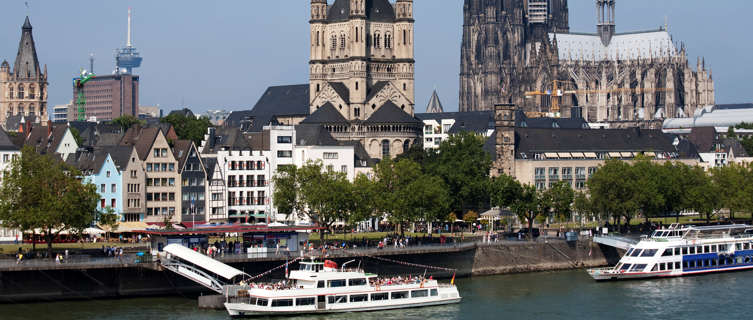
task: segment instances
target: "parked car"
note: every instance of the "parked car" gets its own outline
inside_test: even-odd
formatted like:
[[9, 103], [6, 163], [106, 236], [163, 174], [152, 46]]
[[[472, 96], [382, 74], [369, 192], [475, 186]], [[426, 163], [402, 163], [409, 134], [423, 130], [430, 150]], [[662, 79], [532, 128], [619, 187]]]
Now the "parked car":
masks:
[[[514, 234], [520, 238], [527, 238], [529, 234], [529, 229], [527, 228], [523, 228], [521, 229]], [[536, 238], [540, 236], [540, 230], [537, 228], [533, 228], [531, 234], [533, 238]]]

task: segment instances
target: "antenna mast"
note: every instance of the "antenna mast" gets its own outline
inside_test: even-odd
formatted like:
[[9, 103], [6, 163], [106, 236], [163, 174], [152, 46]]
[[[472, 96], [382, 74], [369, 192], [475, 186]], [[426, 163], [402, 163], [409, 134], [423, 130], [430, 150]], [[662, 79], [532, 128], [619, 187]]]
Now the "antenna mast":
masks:
[[126, 46], [129, 47], [133, 46], [132, 45], [132, 26], [131, 28], [132, 20], [132, 9], [130, 8], [128, 9], [127, 30], [127, 42]]
[[89, 59], [90, 61], [90, 67], [89, 71], [90, 73], [94, 73], [94, 53], [90, 53]]

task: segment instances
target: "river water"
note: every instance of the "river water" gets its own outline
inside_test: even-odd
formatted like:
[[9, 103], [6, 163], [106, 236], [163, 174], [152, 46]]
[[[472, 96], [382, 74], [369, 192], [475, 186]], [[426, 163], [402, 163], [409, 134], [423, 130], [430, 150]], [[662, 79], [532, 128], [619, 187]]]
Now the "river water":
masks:
[[[467, 278], [456, 281], [464, 300], [460, 304], [444, 306], [377, 312], [299, 317], [284, 319], [334, 319], [363, 320], [408, 319], [422, 320], [433, 319], [646, 319], [752, 319], [751, 290], [753, 286], [753, 271], [667, 279], [614, 282], [594, 282], [581, 270], [569, 271], [534, 273]], [[160, 297], [116, 300], [102, 300], [4, 305], [0, 305], [0, 319], [73, 319], [77, 320], [96, 319], [128, 320], [191, 319], [229, 319], [224, 311], [198, 310], [196, 297]]]

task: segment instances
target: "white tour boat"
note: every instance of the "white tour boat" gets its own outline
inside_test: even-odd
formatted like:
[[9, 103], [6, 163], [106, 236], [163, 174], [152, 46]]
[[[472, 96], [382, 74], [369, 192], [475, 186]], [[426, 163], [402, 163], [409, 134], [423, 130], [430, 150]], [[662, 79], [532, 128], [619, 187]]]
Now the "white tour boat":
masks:
[[226, 301], [225, 306], [231, 316], [287, 315], [294, 314], [347, 312], [368, 311], [440, 305], [460, 302], [461, 298], [455, 284], [441, 284], [432, 278], [406, 277], [381, 278], [375, 274], [366, 273], [359, 268], [349, 269], [344, 267], [351, 261], [338, 268], [334, 261], [317, 262], [313, 261], [299, 262], [299, 270], [291, 270], [287, 284], [248, 284], [225, 286]]
[[667, 228], [654, 231], [650, 236], [645, 236], [636, 244], [630, 247], [626, 253], [614, 267], [589, 269], [588, 274], [596, 280], [612, 280], [663, 277], [672, 277], [730, 271], [753, 269], [753, 226], [740, 224], [696, 227], [692, 226], [684, 227], [674, 224]]

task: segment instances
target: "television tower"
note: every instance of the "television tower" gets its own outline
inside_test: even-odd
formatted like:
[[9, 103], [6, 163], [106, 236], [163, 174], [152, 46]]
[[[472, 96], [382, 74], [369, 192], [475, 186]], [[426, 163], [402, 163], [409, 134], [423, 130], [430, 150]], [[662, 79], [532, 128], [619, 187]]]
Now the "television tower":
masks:
[[132, 74], [134, 68], [140, 67], [142, 59], [136, 49], [132, 44], [132, 9], [128, 8], [128, 14], [127, 39], [125, 47], [116, 50], [116, 67], [115, 74]]

